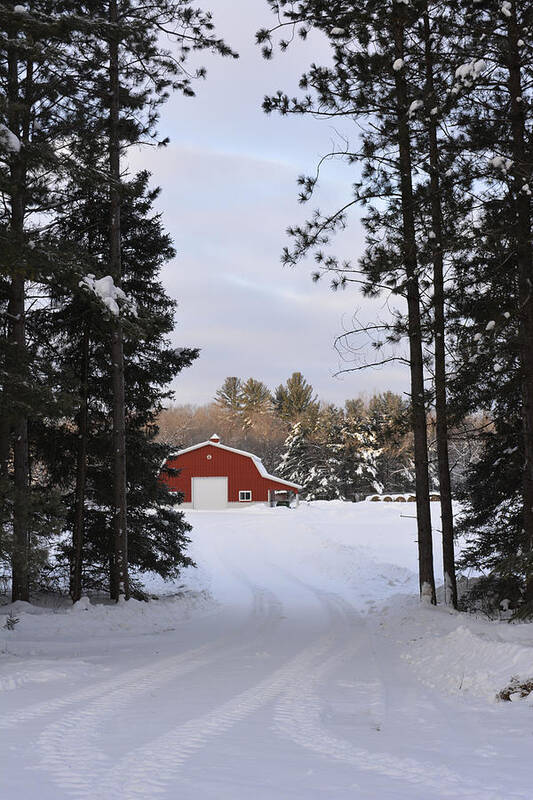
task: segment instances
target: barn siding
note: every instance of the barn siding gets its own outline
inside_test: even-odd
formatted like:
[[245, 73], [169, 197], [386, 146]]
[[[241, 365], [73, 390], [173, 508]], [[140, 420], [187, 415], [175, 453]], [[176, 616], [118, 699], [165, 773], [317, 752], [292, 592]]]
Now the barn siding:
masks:
[[[169, 459], [167, 463], [168, 467], [182, 470], [178, 476], [162, 475], [162, 480], [168, 485], [171, 490], [182, 492], [186, 503], [192, 503], [191, 483], [191, 477], [228, 477], [228, 502], [239, 502], [239, 490], [252, 490], [252, 502], [267, 502], [269, 489], [285, 491], [289, 488], [284, 484], [262, 477], [251, 458], [210, 445], [206, 445], [201, 448]], [[206, 456], [211, 455], [211, 460]]]

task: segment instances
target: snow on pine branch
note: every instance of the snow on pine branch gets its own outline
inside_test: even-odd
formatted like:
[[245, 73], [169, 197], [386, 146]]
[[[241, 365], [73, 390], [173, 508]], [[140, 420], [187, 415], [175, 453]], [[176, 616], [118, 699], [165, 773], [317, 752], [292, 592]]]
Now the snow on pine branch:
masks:
[[7, 128], [4, 124], [0, 123], [0, 146], [3, 145], [6, 150], [11, 153], [18, 153], [21, 148], [21, 142], [13, 132]]
[[512, 17], [512, 3], [508, 0], [504, 0], [504, 1], [501, 6], [501, 11], [504, 16], [508, 18]]
[[119, 316], [120, 312], [120, 306], [129, 311], [133, 316], [137, 316], [137, 307], [136, 302], [125, 293], [121, 288], [115, 285], [113, 277], [108, 275], [97, 280], [93, 274], [88, 274], [79, 282], [79, 286], [95, 295], [110, 312], [113, 316]]
[[410, 105], [408, 110], [408, 114], [409, 118], [412, 118], [416, 112], [417, 111], [424, 106], [424, 104], [422, 100], [418, 99], [413, 101]]
[[489, 159], [489, 165], [495, 169], [501, 171], [506, 176], [513, 165], [513, 161], [511, 159], [501, 156], [495, 156]]
[[483, 73], [487, 66], [486, 62], [482, 59], [477, 59], [460, 65], [455, 71], [455, 77], [459, 84], [452, 88], [452, 93], [457, 93], [459, 90], [459, 85], [466, 87], [471, 87], [476, 79]]

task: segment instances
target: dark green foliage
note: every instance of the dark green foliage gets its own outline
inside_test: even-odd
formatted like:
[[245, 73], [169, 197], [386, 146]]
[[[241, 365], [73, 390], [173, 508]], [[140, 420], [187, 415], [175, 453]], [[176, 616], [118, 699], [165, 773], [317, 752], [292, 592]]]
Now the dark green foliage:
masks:
[[281, 418], [293, 423], [305, 416], [308, 417], [316, 416], [319, 406], [317, 398], [312, 387], [306, 380], [300, 372], [296, 372], [286, 381], [286, 385], [279, 385], [274, 394], [274, 404], [277, 412]]
[[475, 590], [476, 602], [486, 587], [488, 605], [492, 603], [492, 581], [498, 586], [510, 582], [524, 592], [527, 578], [532, 566], [531, 549], [523, 528], [521, 491], [524, 457], [522, 446], [520, 409], [521, 399], [518, 326], [516, 309], [517, 301], [516, 265], [511, 237], [511, 211], [505, 202], [492, 200], [479, 220], [476, 239], [464, 261], [469, 266], [458, 277], [456, 297], [457, 323], [453, 328], [458, 367], [450, 385], [452, 410], [457, 419], [482, 407], [489, 413], [491, 422], [479, 435], [482, 448], [476, 461], [469, 466], [457, 495], [463, 507], [457, 530], [468, 539], [459, 559], [459, 567], [487, 571], [490, 577]]
[[[119, 93], [115, 143], [118, 150], [157, 138], [158, 109], [173, 89], [192, 97], [194, 81], [205, 77], [205, 68], [188, 69], [191, 53], [204, 50], [237, 57], [215, 33], [211, 14], [193, 6], [191, 0], [168, 0], [152, 6], [130, 0], [120, 0], [116, 5], [118, 24], [113, 25], [110, 2], [37, 1], [23, 11], [11, 4], [0, 7], [0, 197], [0, 523], [0, 561], [12, 556], [14, 596], [28, 599], [29, 577], [36, 585], [58, 571], [46, 562], [46, 545], [61, 530], [60, 553], [70, 555], [65, 533], [71, 530], [80, 497], [85, 517], [86, 549], [94, 573], [86, 585], [101, 583], [109, 566], [110, 471], [112, 462], [110, 352], [112, 317], [97, 298], [79, 285], [84, 276], [112, 276], [137, 306], [139, 314], [123, 314], [127, 384], [126, 397], [132, 561], [139, 569], [154, 569], [167, 578], [189, 560], [184, 555], [188, 527], [157, 478], [164, 453], [156, 442], [156, 419], [168, 394], [164, 387], [197, 356], [196, 350], [174, 350], [166, 339], [174, 325], [174, 302], [167, 297], [157, 277], [161, 266], [175, 253], [151, 207], [157, 193], [148, 189], [146, 173], [126, 182], [110, 177], [110, 41], [118, 43]], [[124, 275], [112, 273], [108, 219], [117, 206], [124, 206], [118, 224]], [[77, 488], [79, 463], [88, 464], [86, 493]], [[80, 433], [87, 400], [89, 430]], [[83, 456], [80, 442], [91, 444]], [[89, 362], [88, 377], [81, 367]]]
[[300, 421], [294, 424], [285, 442], [284, 453], [276, 471], [282, 477], [303, 487], [302, 496], [309, 500], [326, 500], [337, 499], [360, 500], [367, 494], [381, 488], [377, 478], [376, 458], [379, 452], [377, 442], [366, 421], [354, 415], [346, 414], [343, 410], [330, 405], [321, 409], [314, 422]]
[[410, 434], [410, 410], [409, 403], [400, 395], [388, 391], [371, 397], [368, 406], [368, 427], [379, 447], [376, 457], [376, 478], [387, 492], [395, 492], [414, 491], [414, 466], [413, 461], [412, 438]]
[[295, 483], [303, 487], [307, 479], [313, 463], [313, 457], [312, 446], [309, 440], [309, 433], [300, 421], [293, 425], [287, 438], [284, 444], [284, 450], [282, 458], [276, 469], [276, 474], [284, 479]]
[[520, 485], [522, 457], [519, 450], [512, 446], [512, 441], [517, 439], [515, 430], [498, 430], [485, 436], [485, 447], [480, 460], [471, 466], [467, 474], [465, 483], [458, 492], [458, 499], [462, 502], [463, 508], [457, 531], [467, 538], [459, 559], [459, 567], [488, 570], [497, 575], [508, 575], [524, 581], [530, 566], [531, 557], [524, 536], [521, 519]]
[[462, 595], [459, 602], [459, 610], [484, 614], [493, 619], [499, 618], [502, 611], [506, 613], [518, 608], [523, 604], [523, 587], [518, 579], [512, 574], [501, 574], [497, 571], [475, 580], [473, 587]]
[[[179, 372], [196, 358], [198, 351], [172, 348], [166, 338], [173, 328], [175, 303], [167, 296], [159, 280], [159, 269], [175, 254], [168, 235], [163, 231], [160, 218], [151, 209], [158, 191], [148, 189], [148, 174], [142, 173], [125, 186], [122, 214], [124, 290], [137, 306], [137, 315], [127, 319], [125, 346], [128, 490], [129, 558], [132, 569], [156, 572], [165, 578], [176, 577], [181, 567], [191, 563], [185, 553], [190, 527], [175, 506], [178, 500], [158, 479], [160, 469], [169, 449], [156, 441], [157, 430], [156, 420], [169, 393], [165, 388]], [[110, 407], [112, 402], [109, 360], [109, 315], [103, 305], [74, 280], [72, 287], [57, 287], [52, 294], [54, 313], [43, 311], [36, 323], [54, 353], [58, 390], [72, 393], [74, 418], [47, 420], [38, 431], [38, 445], [49, 485], [62, 487], [63, 506], [69, 509], [67, 523], [72, 524], [74, 504], [74, 482], [79, 435], [76, 419], [76, 407], [81, 390], [80, 362], [85, 331], [89, 340], [89, 371], [88, 394], [89, 420], [84, 557], [84, 585], [88, 588], [101, 588], [108, 585], [113, 496], [110, 474], [112, 455]], [[87, 263], [92, 258], [97, 269], [99, 248], [106, 248], [106, 216], [101, 214], [101, 204], [105, 204], [105, 195], [95, 204], [93, 195], [85, 201], [80, 197], [75, 213], [59, 219], [56, 234], [64, 240], [80, 243], [78, 256]], [[70, 558], [69, 542], [60, 546], [59, 557]]]

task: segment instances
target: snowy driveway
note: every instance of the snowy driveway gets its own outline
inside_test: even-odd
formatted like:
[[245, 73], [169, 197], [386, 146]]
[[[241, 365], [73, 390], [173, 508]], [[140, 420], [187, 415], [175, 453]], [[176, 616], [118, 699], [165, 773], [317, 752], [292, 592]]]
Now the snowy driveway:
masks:
[[[20, 613], [21, 621], [14, 632], [3, 632], [0, 666], [2, 797], [95, 800], [134, 800], [164, 797], [170, 800], [420, 800], [450, 798], [481, 800], [531, 800], [530, 754], [533, 743], [533, 707], [496, 703], [472, 693], [450, 692], [430, 684], [456, 680], [442, 665], [437, 645], [456, 641], [465, 621], [455, 615], [421, 610], [396, 595], [415, 591], [413, 523], [395, 509], [331, 504], [314, 504], [296, 511], [261, 509], [226, 512], [192, 512], [194, 553], [200, 569], [184, 579], [215, 598], [184, 613], [181, 601], [41, 614]], [[504, 643], [510, 626], [478, 625], [468, 642], [484, 641], [494, 628], [494, 646], [514, 648], [515, 666], [529, 657], [530, 626], [521, 626], [520, 642]], [[426, 642], [434, 661], [410, 663], [404, 656]]]

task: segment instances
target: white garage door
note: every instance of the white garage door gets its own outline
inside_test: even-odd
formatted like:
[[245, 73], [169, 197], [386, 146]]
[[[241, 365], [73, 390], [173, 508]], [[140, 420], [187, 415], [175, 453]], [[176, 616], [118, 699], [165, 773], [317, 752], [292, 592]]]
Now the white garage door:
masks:
[[227, 477], [209, 477], [205, 478], [192, 478], [192, 494], [193, 508], [198, 509], [219, 509], [227, 507], [228, 495], [228, 481]]

